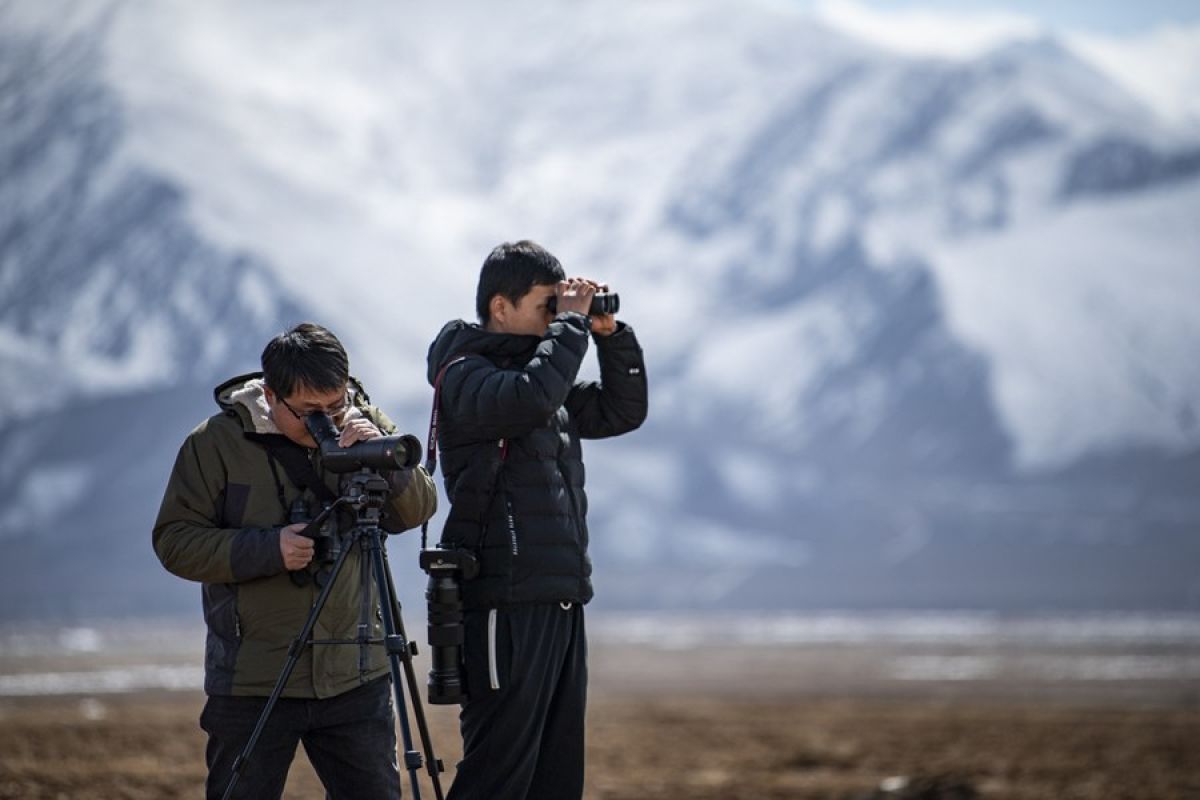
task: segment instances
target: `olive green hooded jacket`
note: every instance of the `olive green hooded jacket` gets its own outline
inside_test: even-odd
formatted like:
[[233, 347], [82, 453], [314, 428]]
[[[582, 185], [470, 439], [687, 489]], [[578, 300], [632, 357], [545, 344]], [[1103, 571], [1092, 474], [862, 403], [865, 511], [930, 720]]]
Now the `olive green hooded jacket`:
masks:
[[[205, 659], [205, 692], [211, 695], [269, 696], [284, 664], [290, 643], [297, 638], [321, 588], [311, 575], [320, 565], [309, 565], [309, 578], [298, 582], [285, 570], [279, 547], [279, 529], [289, 523], [289, 510], [302, 498], [314, 516], [321, 506], [311, 491], [302, 491], [268, 450], [266, 444], [289, 444], [268, 415], [260, 372], [228, 380], [213, 392], [221, 411], [198, 426], [181, 445], [153, 531], [153, 548], [166, 569], [180, 577], [202, 583], [203, 609], [208, 629]], [[382, 644], [316, 644], [305, 648], [283, 692], [283, 697], [320, 698], [337, 695], [389, 672]], [[354, 544], [312, 633], [313, 640], [355, 639], [361, 616], [367, 617], [370, 638], [379, 640], [383, 633], [376, 588], [370, 577], [369, 560]], [[384, 473], [391, 487], [379, 527], [396, 533], [419, 525], [435, 513], [437, 489], [421, 466]], [[363, 414], [386, 434], [395, 432], [395, 425], [368, 400], [360, 385], [351, 378], [353, 401], [347, 419]], [[339, 493], [339, 475], [323, 471], [319, 450], [306, 450], [316, 473], [335, 494]], [[353, 518], [338, 523], [343, 533], [353, 526]], [[369, 593], [364, 607], [364, 577]]]

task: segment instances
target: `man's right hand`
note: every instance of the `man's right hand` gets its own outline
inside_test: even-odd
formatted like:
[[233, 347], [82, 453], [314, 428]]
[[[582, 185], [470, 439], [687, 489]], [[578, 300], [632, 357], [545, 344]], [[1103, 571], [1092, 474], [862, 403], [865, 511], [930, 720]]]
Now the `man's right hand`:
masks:
[[577, 312], [586, 316], [589, 314], [592, 298], [596, 291], [596, 284], [586, 279], [575, 277], [558, 283], [556, 288], [557, 302], [556, 309], [558, 313], [569, 311]]
[[304, 569], [312, 560], [314, 553], [314, 540], [303, 536], [298, 533], [307, 527], [307, 523], [294, 523], [281, 528], [279, 536], [279, 545], [284, 564], [287, 571], [293, 571]]

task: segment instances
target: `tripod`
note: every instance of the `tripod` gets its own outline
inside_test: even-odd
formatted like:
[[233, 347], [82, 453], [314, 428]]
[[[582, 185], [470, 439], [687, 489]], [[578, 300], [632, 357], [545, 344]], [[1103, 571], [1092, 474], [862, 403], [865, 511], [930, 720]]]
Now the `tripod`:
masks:
[[[385, 645], [402, 735], [404, 769], [408, 771], [414, 800], [421, 800], [417, 773], [424, 764], [421, 753], [414, 750], [401, 677], [403, 670], [426, 759], [424, 763], [430, 776], [436, 800], [444, 800], [438, 774], [445, 769], [442, 762], [435, 757], [428, 728], [419, 697], [412, 659], [417, 651], [416, 644], [407, 639], [383, 541], [385, 534], [378, 525], [380, 514], [389, 490], [388, 482], [373, 470], [363, 468], [348, 479], [345, 493], [313, 520], [306, 531], [316, 530], [326, 518], [343, 504], [355, 508], [355, 523], [337, 557], [299, 634], [289, 647], [288, 656], [270, 696], [245, 747], [234, 763], [231, 776], [222, 800], [230, 800], [242, 772], [305, 646], [328, 645]], [[369, 561], [380, 602], [385, 634], [383, 640], [367, 638], [368, 625], [360, 624], [357, 638], [352, 640], [310, 640], [312, 630], [355, 542], [361, 547], [364, 573]], [[363, 580], [364, 605], [369, 602], [370, 582]]]

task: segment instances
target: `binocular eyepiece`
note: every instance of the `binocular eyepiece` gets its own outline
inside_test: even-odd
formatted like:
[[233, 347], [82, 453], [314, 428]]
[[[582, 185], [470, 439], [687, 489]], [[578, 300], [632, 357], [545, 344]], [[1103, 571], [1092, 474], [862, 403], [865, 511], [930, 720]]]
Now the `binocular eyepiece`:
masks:
[[[614, 314], [618, 313], [620, 308], [620, 301], [619, 296], [616, 292], [610, 293], [605, 292], [593, 295], [588, 314], [590, 316], [596, 316]], [[547, 308], [552, 313], [557, 313], [557, 295], [550, 297], [547, 302]]]
[[305, 417], [305, 425], [320, 449], [324, 468], [336, 473], [344, 473], [366, 468], [381, 471], [392, 471], [414, 467], [421, 462], [422, 446], [418, 439], [410, 434], [385, 436], [357, 443], [345, 448], [338, 446], [339, 432], [329, 416], [321, 412], [312, 412]]

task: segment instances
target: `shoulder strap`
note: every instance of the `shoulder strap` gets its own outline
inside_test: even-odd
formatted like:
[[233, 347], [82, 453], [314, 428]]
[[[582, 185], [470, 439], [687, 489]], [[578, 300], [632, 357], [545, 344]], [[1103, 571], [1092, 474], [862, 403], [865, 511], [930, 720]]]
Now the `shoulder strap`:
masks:
[[317, 473], [303, 448], [281, 436], [266, 435], [256, 437], [267, 451], [268, 457], [282, 466], [292, 483], [300, 488], [312, 491], [315, 496], [325, 504], [330, 504], [337, 500], [337, 496], [325, 483]]
[[[449, 368], [467, 359], [467, 354], [457, 354], [450, 357], [440, 369], [434, 380], [434, 390], [429, 429], [427, 440], [425, 468], [430, 477], [434, 477], [437, 464], [437, 433], [440, 414], [440, 403], [442, 383]], [[427, 533], [429, 521], [427, 520], [422, 524], [421, 533], [421, 550], [427, 549]], [[506, 459], [508, 450], [508, 440], [500, 440], [499, 445], [501, 449], [501, 463]]]
[[467, 355], [458, 355], [452, 357], [441, 367], [434, 381], [434, 393], [427, 442], [425, 467], [431, 478], [436, 470], [437, 458], [437, 432], [440, 410], [441, 387], [446, 373], [450, 367], [465, 360]]
[[[441, 387], [446, 373], [450, 367], [465, 360], [467, 355], [460, 354], [451, 357], [440, 369], [434, 380], [434, 391], [429, 428], [427, 439], [425, 469], [430, 478], [434, 478], [437, 462], [437, 433], [440, 410]], [[422, 522], [421, 533], [421, 550], [427, 549], [427, 535], [429, 520]]]

